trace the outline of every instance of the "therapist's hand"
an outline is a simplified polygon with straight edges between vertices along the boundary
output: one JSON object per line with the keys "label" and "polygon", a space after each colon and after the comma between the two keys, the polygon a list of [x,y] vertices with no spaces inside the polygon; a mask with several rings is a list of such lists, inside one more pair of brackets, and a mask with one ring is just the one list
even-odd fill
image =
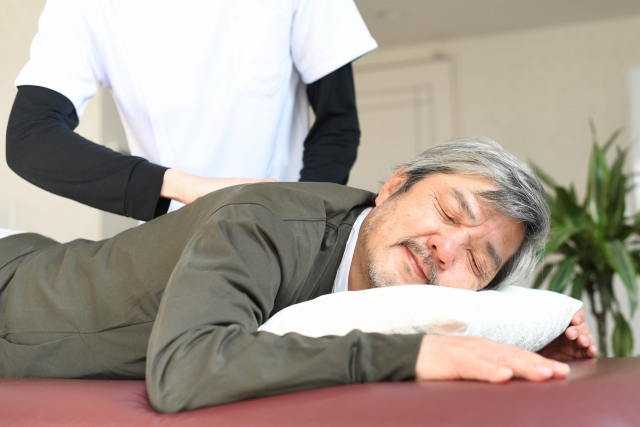
{"label": "therapist's hand", "polygon": [[216,190],[235,185],[262,182],[277,182],[272,178],[263,179],[243,178],[210,178],[192,175],[177,169],[168,169],[165,173],[160,196],[187,204],[194,201],[198,198]]}
{"label": "therapist's hand", "polygon": [[569,372],[569,366],[563,363],[551,360],[534,353],[509,345],[501,344],[485,338],[452,336],[424,335],[420,349],[415,371],[417,380],[475,380],[496,383],[506,382],[513,378],[520,378],[532,381],[542,381],[554,378],[565,378]]}
{"label": "therapist's hand", "polygon": [[545,357],[557,360],[564,360],[590,358],[594,357],[597,353],[597,349],[594,345],[594,338],[590,332],[589,326],[585,320],[586,317],[583,309],[580,309],[573,317],[570,325],[565,332],[537,353]]}

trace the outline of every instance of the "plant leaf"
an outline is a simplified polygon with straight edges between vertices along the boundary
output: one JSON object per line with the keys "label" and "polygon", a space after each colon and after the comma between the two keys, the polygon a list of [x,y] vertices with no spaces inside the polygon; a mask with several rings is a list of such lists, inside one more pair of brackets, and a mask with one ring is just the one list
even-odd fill
{"label": "plant leaf", "polygon": [[597,228],[600,235],[603,235],[603,226],[605,222],[604,214],[607,203],[607,191],[610,179],[609,172],[604,154],[598,145],[594,143],[590,159],[588,179],[588,203],[589,211]]}
{"label": "plant leaf", "polygon": [[557,182],[550,175],[545,172],[538,166],[534,163],[530,161],[529,163],[531,168],[533,171],[538,177],[542,182],[552,189],[554,189],[559,186]]}
{"label": "plant leaf", "polygon": [[640,211],[633,216],[631,226],[636,234],[640,234]]}
{"label": "plant leaf", "polygon": [[583,211],[577,202],[575,197],[575,193],[568,191],[561,187],[556,187],[556,206],[557,214],[563,219],[565,223],[569,223],[575,227],[580,227],[583,223]]}
{"label": "plant leaf", "polygon": [[[607,193],[609,201],[607,204],[607,216],[611,224],[609,224],[609,233],[614,233],[624,221],[624,214],[626,203],[626,183],[627,179],[623,169],[627,154],[626,150],[622,150],[618,149],[616,158],[611,168],[609,186]],[[618,237],[612,234],[611,237]]]}
{"label": "plant leaf", "polygon": [[551,237],[547,243],[543,252],[540,258],[544,261],[548,255],[554,252],[564,243],[571,237],[578,232],[581,231],[581,228],[577,228],[570,226],[564,226],[552,231]]}
{"label": "plant leaf", "polygon": [[[619,136],[623,129],[621,128],[617,128],[619,129],[615,130],[603,146],[603,152],[606,152],[617,138]],[[594,135],[595,137],[595,132]]]}
{"label": "plant leaf", "polygon": [[538,273],[532,285],[532,288],[537,289],[539,288],[546,279],[552,270],[554,266],[554,264],[545,264],[542,268]]}
{"label": "plant leaf", "polygon": [[550,280],[549,283],[548,289],[555,292],[562,293],[566,288],[569,282],[572,278],[575,272],[576,260],[573,258],[568,258],[560,262],[557,270]]}
{"label": "plant leaf", "polygon": [[597,134],[595,124],[592,118],[590,118],[589,121],[589,125],[593,144],[597,144]]}
{"label": "plant leaf", "polygon": [[584,272],[581,274],[579,274],[574,277],[570,296],[576,299],[581,300],[582,293],[589,279],[589,274]]}
{"label": "plant leaf", "polygon": [[615,357],[631,357],[634,346],[633,334],[629,325],[622,314],[618,312],[614,314],[615,325],[612,337],[612,348]]}
{"label": "plant leaf", "polygon": [[638,304],[637,289],[637,284],[636,279],[637,275],[634,263],[629,252],[620,240],[612,240],[606,242],[604,246],[604,252],[607,262],[612,269],[618,274],[627,290],[628,294],[631,311],[631,315],[633,315]]}

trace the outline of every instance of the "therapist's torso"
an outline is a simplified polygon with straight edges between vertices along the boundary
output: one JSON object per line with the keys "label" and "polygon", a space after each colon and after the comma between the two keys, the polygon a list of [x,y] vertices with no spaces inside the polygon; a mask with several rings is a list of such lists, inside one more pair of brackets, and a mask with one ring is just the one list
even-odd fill
{"label": "therapist's torso", "polygon": [[215,1],[187,0],[178,3],[171,0],[133,1],[49,0],[39,23],[39,33],[31,46],[31,59],[21,72],[15,84],[40,85],[57,91],[70,98],[80,116],[96,91],[95,81],[112,91],[118,106],[132,154],[165,166],[178,168],[193,174],[216,177],[273,177],[282,181],[297,181],[302,164],[302,143],[309,129],[308,104],[304,84],[314,81],[376,47],[352,1],[256,0]]}

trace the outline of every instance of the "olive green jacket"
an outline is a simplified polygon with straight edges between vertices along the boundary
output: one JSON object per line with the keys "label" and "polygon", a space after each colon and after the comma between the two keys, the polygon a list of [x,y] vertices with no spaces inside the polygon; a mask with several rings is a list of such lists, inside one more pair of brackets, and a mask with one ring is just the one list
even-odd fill
{"label": "olive green jacket", "polygon": [[146,378],[149,399],[156,410],[174,412],[278,393],[340,384],[413,378],[421,337],[416,335],[380,335],[354,331],[345,336],[312,338],[294,334],[278,336],[256,329],[270,317],[287,306],[330,293],[352,225],[361,211],[372,204],[372,193],[331,184],[272,183],[232,187],[206,196],[186,207],[104,241],[76,240],[63,245],[33,233],[0,238],[0,377],[17,376],[79,378]]}

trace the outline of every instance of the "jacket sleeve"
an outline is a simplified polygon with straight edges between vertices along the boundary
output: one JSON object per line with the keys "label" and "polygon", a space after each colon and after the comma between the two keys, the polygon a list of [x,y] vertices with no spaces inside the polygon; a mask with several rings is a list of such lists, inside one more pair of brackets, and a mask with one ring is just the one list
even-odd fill
{"label": "jacket sleeve", "polygon": [[303,166],[301,173],[300,181],[319,182],[331,182],[341,184],[346,184],[348,180],[350,171],[356,159],[360,136],[360,131],[356,106],[354,83],[352,69],[349,63],[317,81],[307,85],[307,93],[310,104],[317,117],[304,143]]}
{"label": "jacket sleeve", "polygon": [[145,159],[120,153],[92,142],[73,132],[79,122],[74,106],[68,98],[58,92],[39,86],[20,86],[9,118],[6,141],[6,156],[9,167],[20,176],[37,186],[53,193],[102,210],[143,220],[149,220],[167,212],[170,200],[159,196],[166,168],[149,162]]}
{"label": "jacket sleeve", "polygon": [[188,244],[167,285],[151,335],[147,356],[146,381],[149,399],[155,409],[162,412],[175,412],[263,396],[332,385],[413,378],[416,360],[422,336],[369,334],[354,331],[345,336],[332,336],[312,338],[293,333],[279,336],[266,332],[257,332],[257,328],[271,315],[275,300],[282,297],[284,286],[302,286],[308,273],[307,264],[313,261],[314,253],[304,246],[314,239],[304,231],[310,229],[296,221],[284,221],[265,207],[247,204],[225,206],[209,218]]}

